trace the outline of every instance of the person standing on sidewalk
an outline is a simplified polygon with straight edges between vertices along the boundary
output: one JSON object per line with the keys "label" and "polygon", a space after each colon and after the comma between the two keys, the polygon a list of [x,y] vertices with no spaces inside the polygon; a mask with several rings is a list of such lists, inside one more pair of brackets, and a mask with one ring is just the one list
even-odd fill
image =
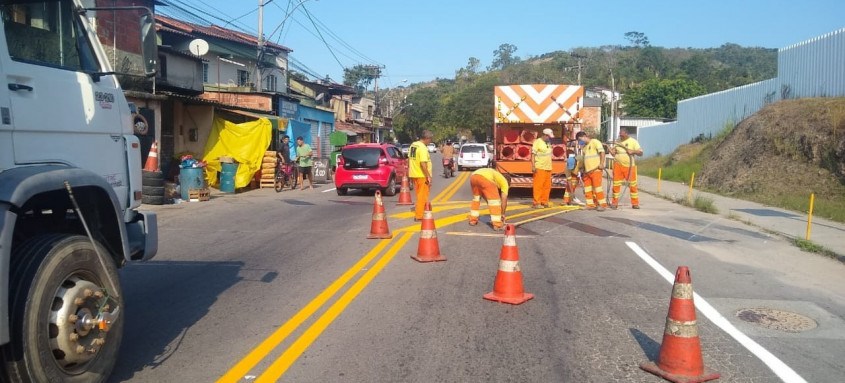
{"label": "person standing on sidewalk", "polygon": [[576,138],[583,146],[582,150],[583,156],[583,166],[585,170],[582,174],[586,201],[586,209],[591,210],[604,211],[607,205],[602,185],[602,176],[605,165],[605,153],[603,145],[599,140],[590,138],[585,131],[581,131],[576,134]]}
{"label": "person standing on sidewalk", "polygon": [[554,136],[551,129],[546,128],[542,131],[542,135],[534,140],[532,147],[531,161],[532,165],[533,181],[533,208],[548,208],[551,189],[552,159],[552,150],[548,143]]}
{"label": "person standing on sidewalk", "polygon": [[307,177],[309,181],[309,188],[313,190],[313,180],[311,172],[312,163],[312,159],[311,157],[313,153],[312,148],[304,142],[303,136],[299,136],[296,140],[297,145],[296,154],[297,165],[299,166],[299,181],[301,186],[300,190],[304,190],[304,181]]}
{"label": "person standing on sidewalk", "polygon": [[430,130],[424,130],[421,135],[419,140],[412,143],[409,149],[409,177],[414,184],[416,194],[415,217],[415,221],[421,221],[423,217],[425,206],[429,199],[431,183],[432,166],[427,145],[432,142],[433,134]]}
{"label": "person standing on sidewalk", "polygon": [[504,222],[504,216],[507,206],[507,202],[510,180],[495,169],[489,168],[482,168],[473,172],[470,178],[470,183],[473,197],[470,208],[469,225],[474,226],[478,224],[480,213],[480,202],[482,197],[487,201],[493,229],[497,231],[502,229]]}
{"label": "person standing on sidewalk", "polygon": [[640,209],[639,203],[637,183],[637,169],[634,156],[642,156],[643,152],[637,140],[629,136],[627,130],[621,129],[619,133],[619,140],[610,150],[610,154],[614,156],[615,162],[613,169],[613,180],[611,206],[612,209],[617,209],[621,191],[622,184],[627,181],[630,192],[631,203],[633,209]]}

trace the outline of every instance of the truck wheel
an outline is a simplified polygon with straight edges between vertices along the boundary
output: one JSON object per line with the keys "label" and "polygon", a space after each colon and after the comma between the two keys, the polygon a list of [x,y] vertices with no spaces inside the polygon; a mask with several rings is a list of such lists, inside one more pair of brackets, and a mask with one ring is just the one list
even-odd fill
{"label": "truck wheel", "polygon": [[395,177],[394,175],[391,175],[388,182],[387,186],[384,190],[384,195],[387,196],[392,196],[396,195],[397,191],[397,187]]}
{"label": "truck wheel", "polygon": [[[115,365],[122,337],[124,308],[121,291],[109,291],[108,277],[117,282],[118,276],[114,261],[107,257],[108,253],[102,245],[96,244],[106,266],[99,261],[97,252],[87,237],[67,234],[51,234],[32,238],[13,250],[11,262],[10,330],[11,342],[3,346],[0,358],[11,381],[30,382],[101,382],[106,380]],[[104,331],[94,321],[101,313],[101,309],[105,313],[117,314],[116,320]]]}

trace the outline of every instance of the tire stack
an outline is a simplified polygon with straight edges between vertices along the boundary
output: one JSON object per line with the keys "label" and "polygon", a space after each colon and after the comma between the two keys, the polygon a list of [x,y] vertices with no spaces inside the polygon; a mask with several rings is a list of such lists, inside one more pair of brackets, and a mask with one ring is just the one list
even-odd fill
{"label": "tire stack", "polygon": [[162,172],[158,171],[153,172],[149,171],[143,171],[142,178],[142,204],[159,205],[165,204],[164,176]]}

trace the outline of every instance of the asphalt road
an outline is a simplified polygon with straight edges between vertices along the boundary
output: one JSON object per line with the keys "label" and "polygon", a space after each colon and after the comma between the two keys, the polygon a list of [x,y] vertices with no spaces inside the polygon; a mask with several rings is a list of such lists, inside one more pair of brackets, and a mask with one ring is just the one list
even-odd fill
{"label": "asphalt road", "polygon": [[[660,272],[673,274],[679,265],[690,266],[698,307],[698,327],[706,366],[721,373],[724,382],[776,382],[780,381],[841,382],[845,372],[845,264],[800,251],[786,241],[742,224],[642,194],[642,210],[571,211],[518,226],[517,241],[525,289],[537,297],[518,306],[488,302],[481,297],[492,289],[503,239],[483,224],[472,228],[465,223],[470,195],[466,171],[454,179],[435,177],[433,195],[440,248],[447,262],[420,264],[409,258],[416,253],[419,234],[407,207],[395,206],[396,197],[385,198],[393,240],[366,240],[371,221],[372,192],[339,197],[326,184],[313,191],[258,190],[213,198],[208,202],[156,207],[160,221],[160,252],[154,261],[122,269],[127,323],[119,361],[110,381],[151,382],[494,382],[662,382],[638,368],[638,363],[658,357],[672,286]],[[557,210],[530,210],[530,193],[513,193],[507,219],[515,223]],[[716,316],[703,314],[702,305],[711,305]]]}

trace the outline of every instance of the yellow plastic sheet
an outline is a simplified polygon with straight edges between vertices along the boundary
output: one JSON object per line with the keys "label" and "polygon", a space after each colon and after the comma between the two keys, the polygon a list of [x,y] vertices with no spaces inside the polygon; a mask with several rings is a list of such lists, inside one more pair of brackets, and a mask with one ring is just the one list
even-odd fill
{"label": "yellow plastic sheet", "polygon": [[207,163],[206,174],[206,179],[209,185],[217,186],[219,182],[217,175],[222,169],[219,158],[225,156],[232,157],[239,164],[235,179],[235,188],[247,187],[254,175],[260,168],[264,153],[268,148],[272,138],[272,125],[269,119],[263,118],[253,121],[237,124],[215,116],[213,121],[211,133],[205,146],[203,158]]}

